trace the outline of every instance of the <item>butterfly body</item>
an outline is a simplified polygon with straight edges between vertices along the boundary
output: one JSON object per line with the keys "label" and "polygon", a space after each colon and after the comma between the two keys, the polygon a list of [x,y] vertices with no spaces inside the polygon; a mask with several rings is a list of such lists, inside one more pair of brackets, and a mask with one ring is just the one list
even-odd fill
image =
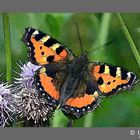
{"label": "butterfly body", "polygon": [[[71,64],[71,65],[68,66],[66,72],[63,72],[67,74],[67,76],[63,83],[61,88],[60,91],[60,104],[64,104],[67,100],[68,98],[73,97],[78,94],[80,95],[81,94],[85,92],[86,84],[87,82],[85,78],[86,78],[86,75],[85,75],[88,70],[87,65],[88,60],[87,59],[86,55],[82,55],[79,57],[75,58]],[[83,81],[82,88],[81,85],[79,87],[79,83],[82,81]],[[81,90],[79,89],[80,87],[82,91],[77,93],[76,92]]]}
{"label": "butterfly body", "polygon": [[53,106],[55,110],[59,106],[67,117],[74,119],[79,118],[85,114],[92,111],[97,108],[100,102],[99,95],[108,96],[118,94],[120,91],[128,89],[132,87],[138,80],[138,79],[134,73],[120,67],[114,66],[104,63],[89,62],[88,58],[86,54],[82,54],[78,57],[74,56],[72,52],[67,49],[59,42],[48,35],[38,30],[31,28],[27,28],[24,36],[23,40],[29,49],[29,55],[30,61],[34,64],[40,65],[42,67],[36,71],[34,84],[35,82],[36,87],[40,92],[46,99],[48,104]]}

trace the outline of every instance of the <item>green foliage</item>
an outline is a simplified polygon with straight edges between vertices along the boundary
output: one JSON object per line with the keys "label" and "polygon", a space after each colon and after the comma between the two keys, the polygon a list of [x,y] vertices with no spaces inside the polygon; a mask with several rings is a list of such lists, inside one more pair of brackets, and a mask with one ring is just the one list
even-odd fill
{"label": "green foliage", "polygon": [[139,66],[140,68],[140,56],[136,47],[129,32],[120,14],[118,13],[117,15],[121,25],[123,31],[130,45],[132,51],[136,59]]}
{"label": "green foliage", "polygon": [[[16,71],[20,71],[16,64],[20,60],[24,62],[28,61],[27,50],[25,46],[21,40],[26,27],[32,27],[37,28],[47,33],[56,38],[61,42],[67,47],[71,49],[76,55],[80,55],[80,49],[79,42],[76,30],[75,23],[78,23],[83,44],[84,48],[87,52],[91,61],[98,61],[107,63],[118,66],[124,67],[138,74],[139,76],[139,70],[140,70],[138,65],[139,61],[138,51],[140,51],[140,19],[140,14],[122,14],[123,17],[129,31],[124,35],[122,31],[123,22],[120,18],[121,24],[121,27],[118,18],[115,14],[107,13],[78,13],[80,14],[72,13],[9,13],[10,23],[11,42],[12,56],[12,66]],[[103,98],[103,102],[100,103],[102,107],[74,122],[74,127],[135,127],[140,126],[140,108],[139,110],[140,102],[139,100],[140,96],[140,84],[137,84],[132,91],[126,91],[122,92],[118,95],[110,98]],[[12,67],[5,64],[7,64],[5,53],[4,44],[7,43],[7,47],[11,47],[8,45],[9,35],[7,36],[8,38],[4,40],[4,34],[2,14],[0,14],[0,32],[1,30],[0,39],[0,60],[1,70],[0,72],[4,73],[1,79],[2,81],[6,75],[5,71],[5,67]],[[66,127],[68,119],[58,109],[54,115],[54,119],[51,126],[56,127]],[[133,51],[134,47],[136,48],[137,45],[137,50]],[[130,35],[128,40],[128,33],[132,34]],[[138,57],[137,62],[135,57]],[[136,46],[132,43],[135,42]]]}
{"label": "green foliage", "polygon": [[7,82],[11,82],[12,78],[12,73],[11,75],[12,71],[12,65],[11,61],[12,63],[11,48],[11,43],[10,28],[9,17],[7,13],[3,13],[2,15],[3,19],[3,23],[4,33],[4,37],[5,49],[6,63],[6,80]]}

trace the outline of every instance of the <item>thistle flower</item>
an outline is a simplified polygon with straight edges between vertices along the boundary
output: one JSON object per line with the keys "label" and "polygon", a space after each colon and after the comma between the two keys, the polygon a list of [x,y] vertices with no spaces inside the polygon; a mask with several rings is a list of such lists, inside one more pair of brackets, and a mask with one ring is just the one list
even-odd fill
{"label": "thistle flower", "polygon": [[48,122],[49,124],[49,120],[52,116],[53,115],[53,111],[54,111],[52,107],[46,104],[45,99],[44,99],[37,94],[34,93],[37,93],[36,89],[27,89],[23,88],[17,95],[16,93],[16,97],[15,97],[17,105],[19,117],[22,118],[26,118],[26,120],[27,122],[31,120],[35,121],[32,123],[34,123],[33,126],[35,123],[35,126],[42,126],[43,124],[43,122]]}
{"label": "thistle flower", "polygon": [[16,110],[13,99],[14,99],[13,94],[11,92],[10,86],[6,85],[8,84],[1,83],[0,86],[0,127],[4,127],[6,124],[9,124],[8,121],[13,121],[14,119],[12,117],[14,114]]}
{"label": "thistle flower", "polygon": [[[49,122],[50,118],[52,118],[54,110],[52,107],[47,104],[46,99],[42,96],[40,94],[37,90],[34,84],[34,78],[35,72],[40,66],[33,65],[31,62],[28,62],[25,66],[25,64],[21,66],[20,64],[19,66],[21,70],[21,73],[19,73],[20,77],[21,78],[16,78],[16,83],[18,86],[19,87],[15,87],[16,94],[15,97],[14,102],[15,100],[17,111],[17,113],[20,119],[24,119],[26,122],[26,126],[42,126],[46,125],[46,122],[49,126]],[[32,123],[32,124],[30,123],[31,121]]]}
{"label": "thistle flower", "polygon": [[18,73],[20,77],[21,78],[15,78],[16,81],[15,84],[21,85],[19,86],[24,87],[28,89],[28,88],[32,88],[33,87],[34,77],[35,73],[38,68],[40,68],[40,66],[35,65],[30,62],[26,63],[28,64],[23,64],[19,65],[18,63],[19,68],[20,66],[21,71],[22,72]]}

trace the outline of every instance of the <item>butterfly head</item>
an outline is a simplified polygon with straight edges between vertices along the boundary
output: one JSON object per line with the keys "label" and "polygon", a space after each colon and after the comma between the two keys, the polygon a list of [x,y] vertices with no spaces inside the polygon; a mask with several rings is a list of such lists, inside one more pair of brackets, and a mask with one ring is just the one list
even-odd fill
{"label": "butterfly head", "polygon": [[82,65],[83,65],[87,64],[88,60],[88,55],[85,53],[84,53],[80,55],[77,59],[78,62]]}
{"label": "butterfly head", "polygon": [[86,52],[82,54],[79,56],[82,60],[83,59],[88,60],[88,56]]}

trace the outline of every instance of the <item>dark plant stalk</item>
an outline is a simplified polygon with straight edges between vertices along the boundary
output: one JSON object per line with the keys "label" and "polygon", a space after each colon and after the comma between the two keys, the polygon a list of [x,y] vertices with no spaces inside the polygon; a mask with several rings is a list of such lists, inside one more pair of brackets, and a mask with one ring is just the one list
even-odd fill
{"label": "dark plant stalk", "polygon": [[73,120],[69,119],[71,120],[68,120],[67,128],[68,127],[73,127]]}
{"label": "dark plant stalk", "polygon": [[8,13],[2,13],[3,23],[4,37],[5,49],[6,63],[6,81],[10,83],[12,79],[12,64],[11,49],[11,43],[10,30],[10,26],[9,17]]}

